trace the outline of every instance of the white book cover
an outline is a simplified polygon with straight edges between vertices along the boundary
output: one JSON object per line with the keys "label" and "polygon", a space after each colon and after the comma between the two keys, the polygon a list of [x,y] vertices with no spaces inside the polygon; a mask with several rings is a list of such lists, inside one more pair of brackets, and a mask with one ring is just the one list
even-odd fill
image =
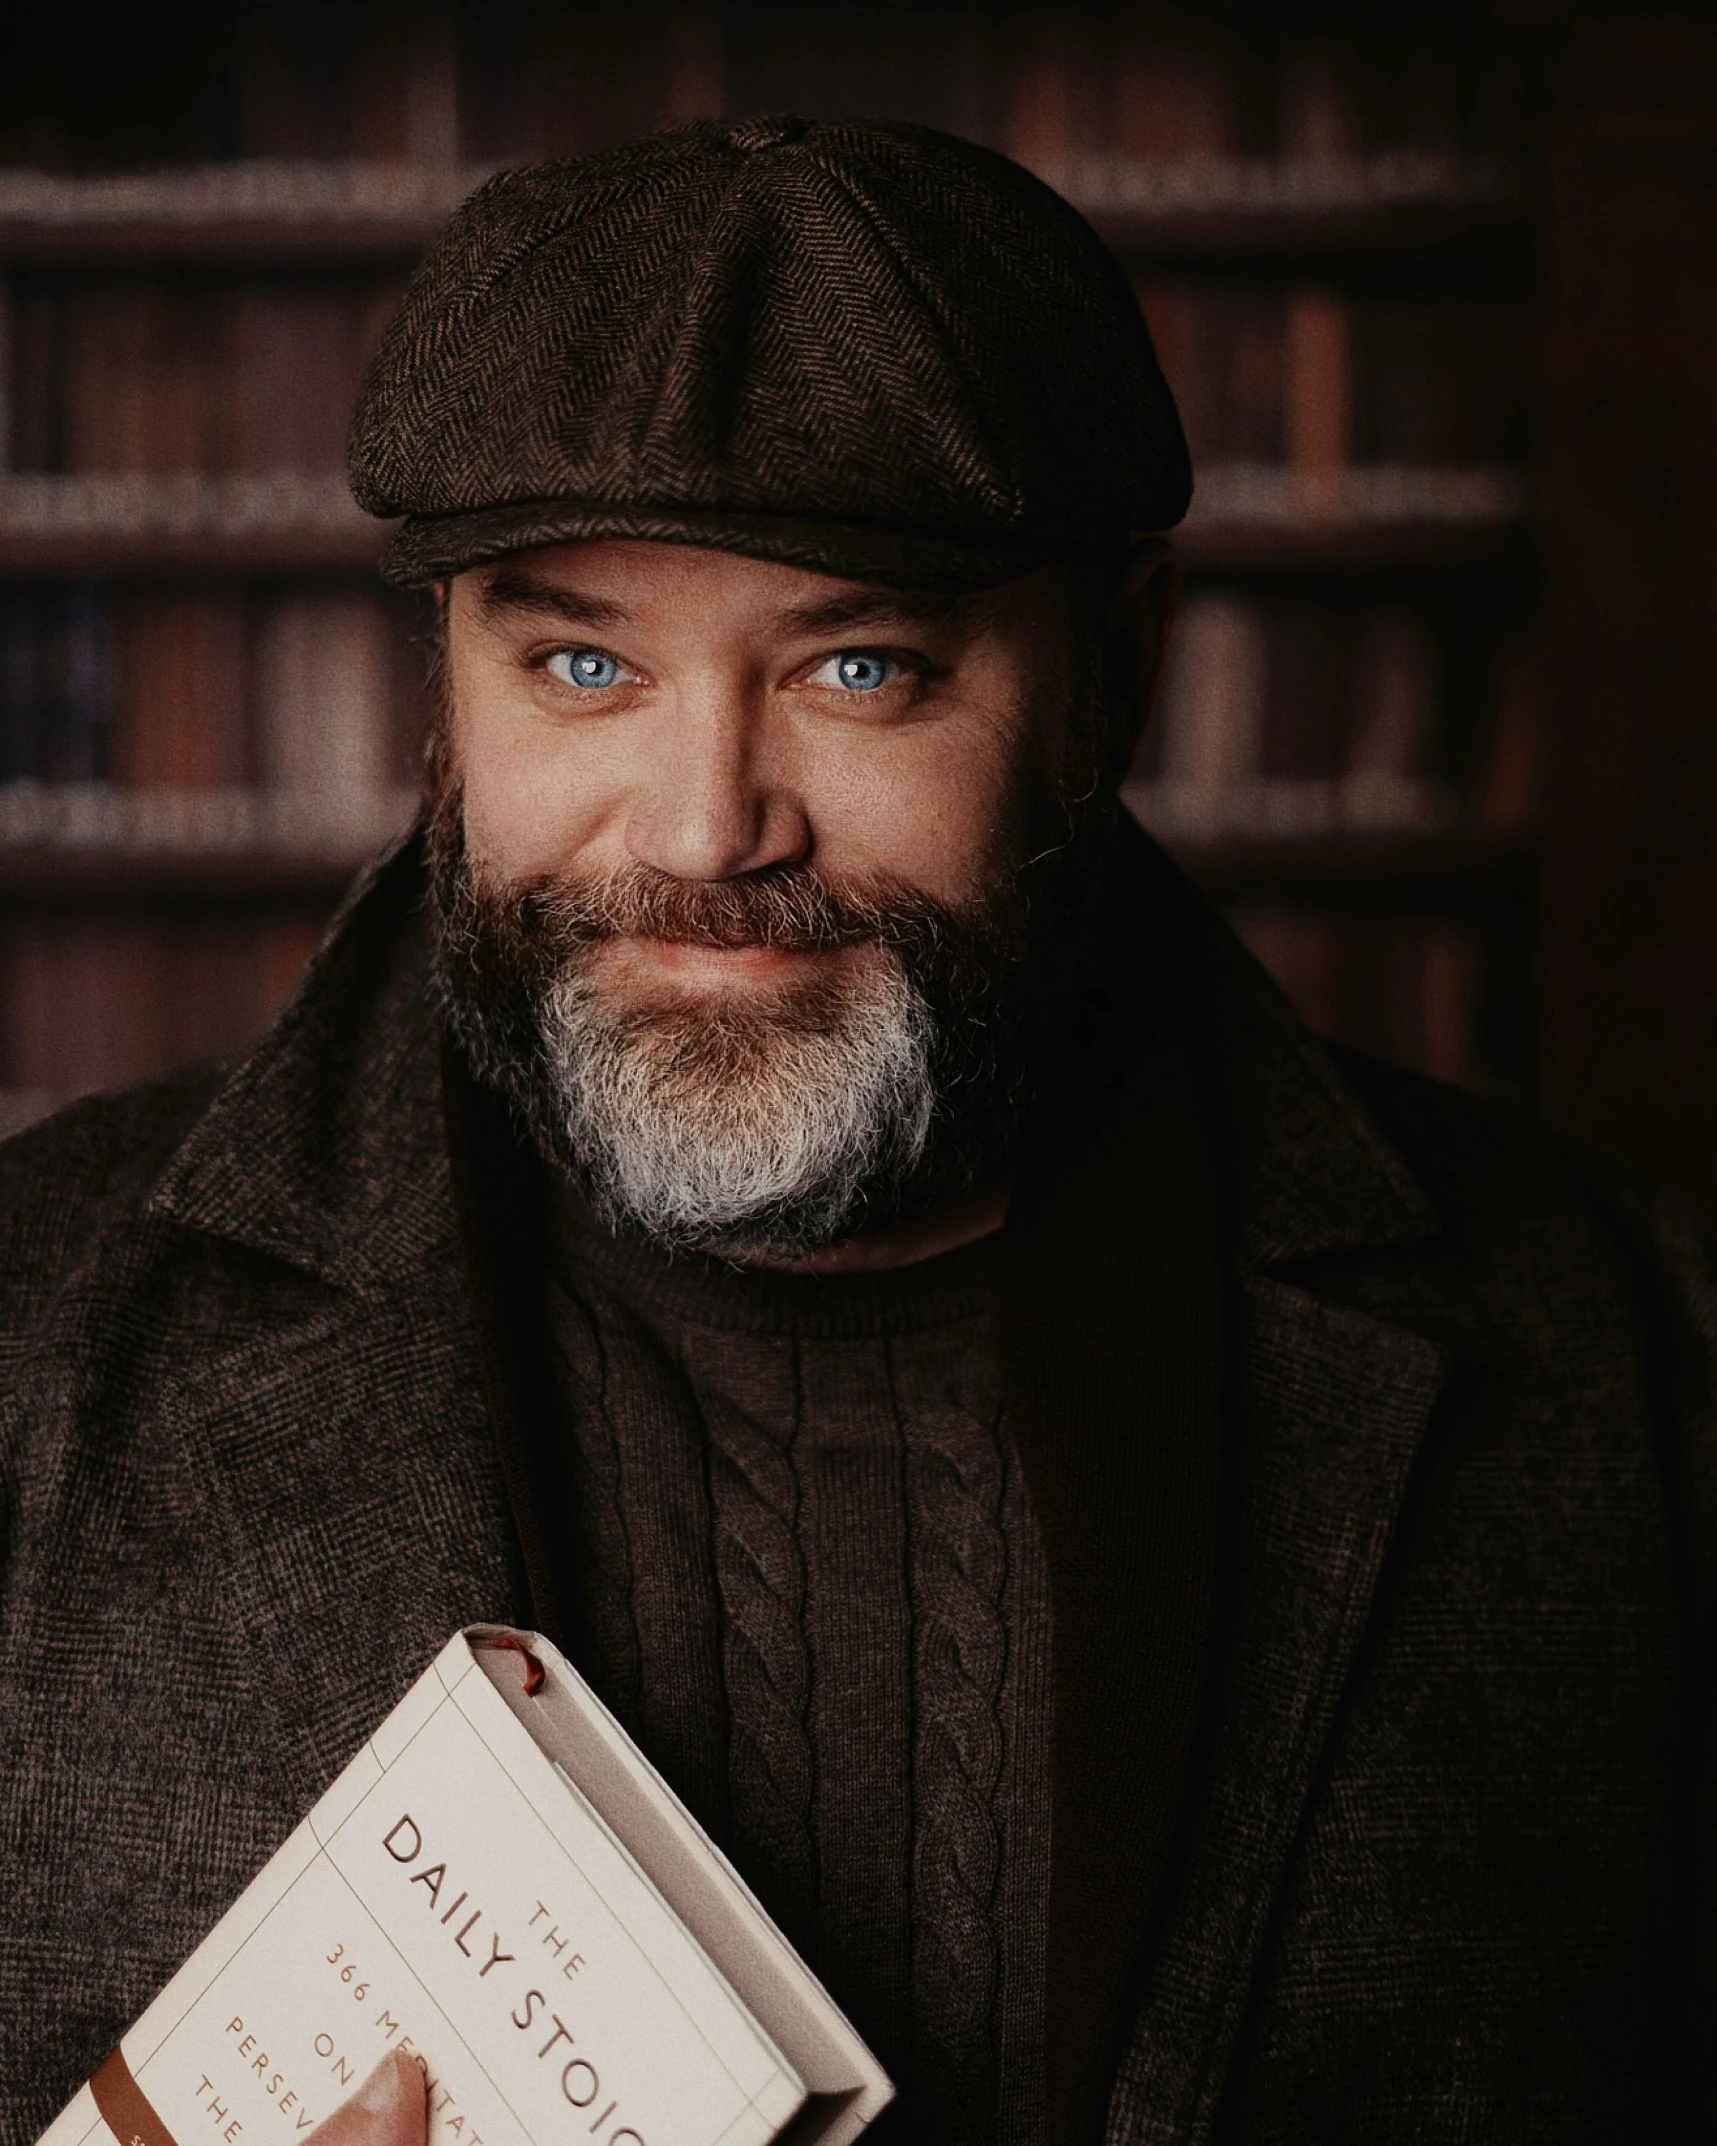
{"label": "white book cover", "polygon": [[539,1636],[479,1626],[455,1636],[44,2135],[40,2146],[282,2146],[311,2134],[390,2049],[410,2051],[427,2077],[430,2146],[763,2146],[790,2128],[793,2145],[846,2146],[893,2097],[885,2073],[713,1843],[573,1669]]}

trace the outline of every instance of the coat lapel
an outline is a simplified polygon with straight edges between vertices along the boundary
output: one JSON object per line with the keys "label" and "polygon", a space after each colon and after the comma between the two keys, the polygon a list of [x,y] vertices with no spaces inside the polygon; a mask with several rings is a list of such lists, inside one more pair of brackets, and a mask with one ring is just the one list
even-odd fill
{"label": "coat lapel", "polygon": [[421,881],[409,848],[361,887],[283,1020],[221,1092],[157,1189],[151,1208],[200,1262],[204,1299],[218,1305],[223,1285],[243,1294],[245,1338],[223,1349],[218,1335],[167,1401],[232,1576],[232,1611],[244,1628],[277,1732],[271,1743],[299,1809],[309,1802],[460,1623],[517,1617],[522,1581],[490,1424],[442,1118],[435,1027],[416,906]]}
{"label": "coat lapel", "polygon": [[1212,1078],[1219,1081],[1230,1272],[1236,1277],[1224,1351],[1231,1395],[1226,1432],[1234,1507],[1218,1578],[1201,1753],[1189,1770],[1171,1878],[1158,1900],[1107,2128],[1114,2146],[1208,2138],[1285,1870],[1373,1604],[1405,1489],[1449,1369],[1448,1351],[1422,1333],[1351,1307],[1352,1276],[1385,1264],[1398,1269],[1436,1256],[1440,1225],[1427,1197],[1321,1049],[1226,932],[1182,918],[1204,945],[1206,984],[1196,1019],[1209,1035]]}
{"label": "coat lapel", "polygon": [[1218,1252],[1203,1127],[1188,1085],[1161,1052],[1139,1047],[1115,966],[1106,963],[1056,1029],[1063,1046],[1018,1173],[1004,1241],[997,1339],[1009,1413],[1048,1567],[1051,1600],[1053,1748],[1046,2024],[1047,2136],[1071,2141],[1094,2137],[1111,2075],[1121,1993],[1171,1837],[1202,1679],[1217,1543],[1220,1474]]}

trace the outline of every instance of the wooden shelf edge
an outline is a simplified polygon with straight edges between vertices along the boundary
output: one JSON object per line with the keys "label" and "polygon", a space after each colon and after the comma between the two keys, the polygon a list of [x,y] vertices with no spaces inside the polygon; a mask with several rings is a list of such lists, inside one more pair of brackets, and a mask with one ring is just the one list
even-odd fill
{"label": "wooden shelf edge", "polygon": [[0,849],[0,908],[9,909],[143,900],[202,906],[229,903],[330,909],[344,895],[364,863],[361,859],[276,852],[112,851],[20,846]]}
{"label": "wooden shelf edge", "polygon": [[1154,838],[1196,883],[1218,900],[1267,897],[1321,901],[1343,906],[1408,906],[1529,899],[1537,874],[1537,850],[1531,836],[1480,831],[1376,831],[1353,829],[1302,836],[1227,834],[1194,837],[1153,831]]}
{"label": "wooden shelf edge", "polygon": [[[1170,532],[1175,549],[1186,569],[1197,574],[1328,574],[1526,572],[1536,566],[1541,545],[1532,525],[1425,522],[1333,524],[1329,526],[1209,522]],[[359,525],[350,532],[278,531],[135,534],[93,531],[37,533],[0,531],[0,575],[11,579],[209,577],[308,573],[373,576],[387,531]]]}
{"label": "wooden shelf edge", "polygon": [[261,217],[211,221],[143,220],[133,223],[60,224],[0,218],[0,268],[65,268],[86,270],[220,266],[226,268],[332,268],[374,266],[408,270],[422,255],[441,227],[442,217],[315,222]]}
{"label": "wooden shelf edge", "polygon": [[1326,525],[1208,521],[1194,523],[1169,533],[1176,553],[1189,572],[1217,574],[1330,574],[1528,572],[1537,564],[1540,548],[1538,532],[1530,522],[1467,524],[1453,521],[1333,522]]}
{"label": "wooden shelf edge", "polygon": [[386,532],[361,525],[348,532],[265,530],[227,535],[214,532],[126,534],[99,531],[38,533],[0,532],[0,575],[17,579],[107,576],[142,579],[164,576],[230,576],[293,573],[374,574]]}
{"label": "wooden shelf edge", "polygon": [[1442,263],[1497,269],[1525,264],[1531,256],[1532,230],[1526,211],[1513,205],[1424,204],[1296,211],[1220,209],[1157,213],[1093,207],[1082,213],[1128,269],[1248,262],[1324,262],[1339,266]]}
{"label": "wooden shelf edge", "polygon": [[[490,173],[487,165],[452,168],[331,161],[242,160],[230,166],[195,166],[103,180],[56,179],[0,171],[0,264],[90,266],[193,264],[407,263],[426,248],[460,200]],[[1279,159],[1215,158],[1136,163],[1100,154],[1045,165],[1044,174],[1125,259],[1293,255],[1351,257],[1524,252],[1530,219],[1517,176],[1454,157],[1407,153],[1326,166]]]}

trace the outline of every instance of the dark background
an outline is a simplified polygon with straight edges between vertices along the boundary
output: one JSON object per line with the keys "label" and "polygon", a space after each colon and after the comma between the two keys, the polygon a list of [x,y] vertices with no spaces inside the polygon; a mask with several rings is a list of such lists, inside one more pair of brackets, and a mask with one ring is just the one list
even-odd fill
{"label": "dark background", "polygon": [[421,617],[373,586],[374,532],[339,501],[342,431],[365,356],[416,255],[461,191],[496,164],[587,149],[675,118],[776,109],[918,118],[989,141],[1032,164],[1086,207],[1133,274],[1189,427],[1202,487],[1181,543],[1189,592],[1180,665],[1134,778],[1135,802],[1324,1030],[1511,1098],[1717,1208],[1717,27],[1709,13],[1545,5],[1258,9],[1241,7],[474,3],[451,9],[373,5],[6,11],[0,52],[0,1125],[254,1035],[281,999],[358,857],[408,810],[421,705]]}

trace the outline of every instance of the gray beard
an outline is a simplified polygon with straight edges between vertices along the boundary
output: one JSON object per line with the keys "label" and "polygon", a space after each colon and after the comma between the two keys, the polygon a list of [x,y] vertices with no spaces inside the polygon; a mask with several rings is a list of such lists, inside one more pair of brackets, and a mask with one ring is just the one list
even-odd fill
{"label": "gray beard", "polygon": [[565,1148],[581,1160],[583,1177],[607,1214],[665,1245],[781,1255],[813,1250],[852,1234],[866,1215],[896,1207],[924,1168],[936,1115],[934,1015],[895,954],[880,950],[839,993],[825,993],[810,1017],[781,1017],[756,1008],[729,1015],[704,1005],[640,1015],[607,1000],[587,970],[569,970],[549,989],[543,1009],[544,1057],[553,1085]]}
{"label": "gray beard", "polygon": [[[1017,918],[963,921],[906,897],[892,913],[798,875],[749,896],[709,893],[707,943],[819,941],[849,948],[833,977],[786,993],[622,999],[605,987],[600,958],[604,934],[590,920],[605,904],[546,886],[475,890],[461,840],[448,841],[446,818],[431,841],[438,918],[437,983],[449,1025],[474,1073],[502,1095],[541,1151],[567,1168],[603,1219],[673,1250],[702,1249],[737,1258],[797,1258],[970,1189],[998,1166],[1017,1128],[1024,1090],[1014,1049],[1021,973]],[[639,903],[660,897],[674,913],[699,899],[672,888],[644,888]],[[703,935],[695,916],[667,934]]]}

